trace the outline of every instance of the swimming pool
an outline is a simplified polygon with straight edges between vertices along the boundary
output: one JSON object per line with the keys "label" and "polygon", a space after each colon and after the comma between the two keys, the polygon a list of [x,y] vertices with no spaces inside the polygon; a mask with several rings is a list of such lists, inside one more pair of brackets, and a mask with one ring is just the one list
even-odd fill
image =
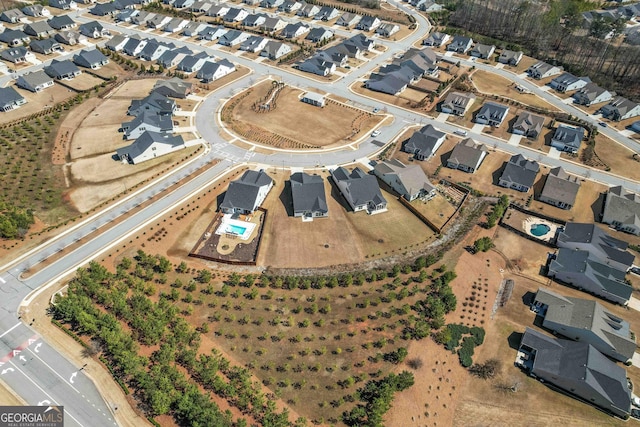
{"label": "swimming pool", "polygon": [[530,229],[530,231],[533,236],[540,237],[546,235],[551,230],[550,226],[544,224],[536,223],[538,224],[533,224]]}
{"label": "swimming pool", "polygon": [[219,235],[224,235],[235,236],[242,240],[248,240],[252,234],[257,224],[250,222],[237,220],[232,218],[231,215],[227,214],[223,216],[221,223],[218,227],[215,233]]}
{"label": "swimming pool", "polygon": [[227,233],[230,233],[239,235],[243,235],[245,232],[247,228],[233,224],[228,224],[226,230]]}

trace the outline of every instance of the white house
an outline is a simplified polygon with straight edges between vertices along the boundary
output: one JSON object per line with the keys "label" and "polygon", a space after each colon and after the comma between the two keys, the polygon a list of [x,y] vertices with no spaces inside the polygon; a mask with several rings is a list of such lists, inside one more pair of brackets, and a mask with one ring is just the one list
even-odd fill
{"label": "white house", "polygon": [[182,135],[174,136],[170,134],[146,131],[130,145],[116,150],[117,155],[123,162],[127,161],[133,164],[137,164],[186,148]]}

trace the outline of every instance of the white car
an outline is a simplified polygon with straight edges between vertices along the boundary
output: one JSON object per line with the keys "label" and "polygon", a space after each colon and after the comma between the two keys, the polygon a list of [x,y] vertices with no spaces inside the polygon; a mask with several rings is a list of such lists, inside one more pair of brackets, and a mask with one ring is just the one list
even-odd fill
{"label": "white car", "polygon": [[467,131],[463,130],[458,130],[454,131],[454,133],[461,136],[465,136],[467,135]]}
{"label": "white car", "polygon": [[376,137],[380,135],[381,131],[380,130],[376,130],[372,132],[371,137]]}

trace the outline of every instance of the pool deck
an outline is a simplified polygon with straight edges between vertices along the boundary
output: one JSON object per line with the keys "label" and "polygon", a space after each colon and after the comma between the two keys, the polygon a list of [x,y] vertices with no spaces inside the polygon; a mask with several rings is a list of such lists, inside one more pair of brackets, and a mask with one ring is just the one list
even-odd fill
{"label": "pool deck", "polygon": [[[522,227],[525,233],[537,239],[547,242],[551,242],[555,235],[559,225],[549,221],[538,217],[528,216],[522,223]],[[549,231],[541,236],[537,236],[531,233],[531,227],[539,224],[543,224],[549,227]]]}

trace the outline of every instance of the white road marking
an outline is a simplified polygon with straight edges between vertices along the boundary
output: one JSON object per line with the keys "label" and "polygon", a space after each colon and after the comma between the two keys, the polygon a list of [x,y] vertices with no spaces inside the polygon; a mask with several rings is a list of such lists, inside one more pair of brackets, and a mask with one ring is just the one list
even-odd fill
{"label": "white road marking", "polygon": [[77,372],[73,372],[71,376],[69,381],[72,385],[74,382],[74,380],[77,375]]}
{"label": "white road marking", "polygon": [[1,277],[0,276],[0,281],[4,284],[7,282]]}
{"label": "white road marking", "polygon": [[17,327],[21,324],[19,321],[18,323],[6,331],[1,335],[0,336],[1,339],[3,337]]}
{"label": "white road marking", "polygon": [[[48,364],[33,351],[30,349],[28,349],[34,356],[46,366],[55,374],[68,384],[71,388],[79,394],[80,394],[79,390],[77,389],[67,381],[56,371]],[[77,374],[77,371],[76,373],[73,374]]]}

